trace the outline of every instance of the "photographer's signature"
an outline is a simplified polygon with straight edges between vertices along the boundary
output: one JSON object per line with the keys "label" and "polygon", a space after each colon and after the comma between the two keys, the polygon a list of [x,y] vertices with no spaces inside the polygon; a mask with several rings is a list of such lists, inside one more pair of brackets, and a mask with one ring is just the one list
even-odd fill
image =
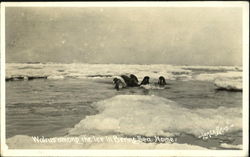
{"label": "photographer's signature", "polygon": [[232,124],[231,125],[224,127],[216,127],[216,129],[208,131],[208,132],[203,133],[198,137],[201,138],[204,140],[208,140],[207,139],[212,137],[213,136],[223,135],[225,132],[229,131],[230,127],[231,128],[235,126]]}

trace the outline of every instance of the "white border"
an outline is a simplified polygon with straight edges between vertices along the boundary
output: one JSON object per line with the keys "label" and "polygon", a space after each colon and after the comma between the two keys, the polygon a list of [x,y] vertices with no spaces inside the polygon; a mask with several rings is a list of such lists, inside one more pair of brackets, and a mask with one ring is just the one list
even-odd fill
{"label": "white border", "polygon": [[[220,1],[214,2],[206,2],[201,2],[62,2],[34,2],[30,3],[24,2],[15,2],[1,3],[1,154],[5,156],[73,156],[118,156],[122,155],[131,156],[174,156],[238,156],[248,156],[249,136],[248,131],[249,111],[249,95],[248,97],[249,89],[249,75],[248,77],[249,69],[249,24],[249,7],[247,2],[224,2]],[[54,150],[42,149],[30,150],[24,149],[20,150],[16,149],[8,149],[6,144],[5,133],[5,8],[8,7],[241,7],[243,12],[243,57],[243,125],[243,150],[69,150]]]}
{"label": "white border", "polygon": [[[243,137],[246,137],[244,138],[243,139],[243,149],[246,150],[246,153],[249,151],[249,5],[245,4],[247,5],[243,6],[243,13],[242,20],[243,24],[242,39],[243,59],[242,57],[243,63],[243,106],[242,110],[243,116]],[[250,155],[249,154],[245,154],[248,155]]]}
{"label": "white border", "polygon": [[181,1],[177,2],[155,2],[151,1],[145,2],[132,1],[134,2],[125,1],[123,2],[29,2],[31,3],[25,2],[11,2],[3,3],[4,6],[9,7],[242,7],[247,5],[247,2],[239,1],[225,2],[221,1],[217,1],[211,2],[212,1],[194,2]]}
{"label": "white border", "polygon": [[1,62],[1,95],[0,93],[1,101],[1,135],[1,153],[2,155],[2,150],[5,150],[7,148],[5,136],[5,93],[6,95],[5,90],[5,7],[1,4],[1,38],[1,58],[0,56]]}

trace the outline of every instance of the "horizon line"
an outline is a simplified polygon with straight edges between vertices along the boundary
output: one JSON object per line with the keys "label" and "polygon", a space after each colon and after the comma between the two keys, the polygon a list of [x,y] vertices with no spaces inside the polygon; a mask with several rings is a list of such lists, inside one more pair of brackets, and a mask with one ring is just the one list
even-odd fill
{"label": "horizon line", "polygon": [[28,62],[7,62],[4,64],[115,64],[120,65],[118,64],[125,65],[165,65],[182,66],[244,66],[242,65],[208,65],[210,64],[205,65],[193,64],[194,65],[188,64],[176,64],[160,63],[154,63],[150,64],[142,63],[95,63],[73,62],[39,62],[33,61],[35,62],[26,61]]}

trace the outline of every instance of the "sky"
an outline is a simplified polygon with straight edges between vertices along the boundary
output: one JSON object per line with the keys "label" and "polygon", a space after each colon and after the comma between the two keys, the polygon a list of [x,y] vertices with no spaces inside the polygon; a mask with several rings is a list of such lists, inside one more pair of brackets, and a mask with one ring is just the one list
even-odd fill
{"label": "sky", "polygon": [[242,65],[242,12],[241,8],[203,7],[204,8],[178,7],[115,7],[111,8],[105,7],[65,8],[59,7],[55,8],[25,7],[6,7],[6,62],[36,62],[83,63],[141,64],[162,64],[185,65]]}

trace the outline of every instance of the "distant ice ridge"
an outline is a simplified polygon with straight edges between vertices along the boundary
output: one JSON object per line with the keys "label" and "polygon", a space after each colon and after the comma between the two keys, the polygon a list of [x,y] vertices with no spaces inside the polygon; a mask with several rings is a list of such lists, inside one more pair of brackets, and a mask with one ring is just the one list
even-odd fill
{"label": "distant ice ridge", "polygon": [[140,95],[119,95],[112,98],[100,101],[95,104],[100,112],[99,114],[86,117],[72,129],[69,131],[69,135],[78,136],[91,132],[93,134],[124,134],[130,136],[140,135],[147,136],[177,136],[181,133],[191,134],[197,137],[211,130],[214,130],[218,127],[225,128],[223,127],[233,126],[227,132],[231,132],[237,131],[242,129],[242,114],[240,108],[230,108],[220,107],[216,109],[190,109],[184,108],[172,101],[161,97]]}
{"label": "distant ice ridge", "polygon": [[[229,70],[238,71],[242,70],[241,67],[236,67],[228,66],[230,67],[222,66],[177,66],[161,64],[147,65],[138,65],[116,64],[77,64],[79,63],[65,64],[54,63],[46,64],[34,64],[26,63],[28,64],[20,63],[7,63],[6,66],[6,80],[17,79],[28,79],[29,77],[33,77],[51,79],[77,78],[99,79],[104,78],[118,76],[122,74],[135,74],[141,81],[144,76],[149,76],[153,80],[159,79],[159,76],[163,76],[167,79],[172,80],[193,80],[193,74],[192,70],[196,69],[209,70],[223,70],[227,71]],[[198,77],[198,80],[203,80],[202,77],[206,79],[209,77],[205,74]]]}
{"label": "distant ice ridge", "polygon": [[241,79],[242,77],[242,72],[230,71],[226,72],[216,73],[206,73],[198,75],[194,77],[196,80],[205,81],[213,81],[217,79]]}
{"label": "distant ice ridge", "polygon": [[230,90],[242,90],[242,72],[238,71],[227,71],[229,72],[217,73],[209,73],[201,74],[199,75],[194,78],[195,80],[208,81],[214,82],[215,86],[219,89]]}
{"label": "distant ice ridge", "polygon": [[168,79],[174,80],[177,79],[191,79],[191,70],[185,70],[180,67],[176,66],[168,65],[136,65],[114,64],[22,64],[10,63],[12,64],[7,64],[6,68],[6,78],[11,78],[16,77],[14,78],[22,77],[26,78],[30,76],[37,77],[45,77],[48,79],[52,79],[75,78],[87,78],[91,79],[112,77],[123,74],[135,74],[139,79],[143,79],[144,76],[149,76],[153,79],[158,79],[161,75]]}
{"label": "distant ice ridge", "polygon": [[180,66],[184,69],[195,70],[213,71],[242,71],[242,67],[240,66]]}

